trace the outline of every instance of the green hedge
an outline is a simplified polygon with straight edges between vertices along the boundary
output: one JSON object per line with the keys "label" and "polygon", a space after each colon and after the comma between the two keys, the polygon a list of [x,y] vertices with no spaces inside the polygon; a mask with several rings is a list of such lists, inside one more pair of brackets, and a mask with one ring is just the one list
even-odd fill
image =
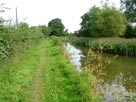
{"label": "green hedge", "polygon": [[43,34],[41,29],[39,27],[35,27],[31,28],[25,23],[20,23],[18,27],[19,28],[16,28],[13,26],[8,27],[8,26],[1,25],[0,28],[0,64],[5,62],[8,61],[9,57],[10,57],[18,53],[26,51],[30,46],[31,48],[31,45],[37,42],[39,42],[39,40],[43,38]]}

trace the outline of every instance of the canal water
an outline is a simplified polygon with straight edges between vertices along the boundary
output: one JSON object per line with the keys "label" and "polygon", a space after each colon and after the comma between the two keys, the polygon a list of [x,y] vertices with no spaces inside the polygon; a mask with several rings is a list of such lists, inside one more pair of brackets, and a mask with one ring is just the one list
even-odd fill
{"label": "canal water", "polygon": [[[136,102],[136,100],[133,99],[136,98],[136,57],[132,57],[122,56],[115,55],[102,53],[92,52],[93,54],[92,59],[90,55],[90,59],[89,57],[90,63],[91,64],[96,63],[93,61],[91,61],[93,59],[94,55],[97,55],[97,58],[101,59],[103,63],[107,61],[109,62],[107,65],[106,64],[102,70],[103,74],[98,75],[98,79],[100,80],[97,86],[98,88],[98,95],[100,95],[103,99],[104,97],[104,102],[127,102],[126,98],[132,99],[132,102]],[[69,43],[68,42],[65,46],[66,49],[70,56],[71,61],[76,67],[78,72],[82,72],[82,68],[88,56],[88,52],[89,48],[79,47],[80,46],[75,46]],[[90,69],[91,71],[91,68]]]}

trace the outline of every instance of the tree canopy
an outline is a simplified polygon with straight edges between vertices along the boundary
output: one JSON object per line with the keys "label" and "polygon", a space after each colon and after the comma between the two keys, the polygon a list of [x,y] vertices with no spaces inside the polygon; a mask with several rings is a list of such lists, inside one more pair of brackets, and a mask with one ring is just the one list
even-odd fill
{"label": "tree canopy", "polygon": [[109,37],[116,36],[124,34],[124,33],[126,26],[126,19],[124,15],[118,10],[114,7],[111,7],[106,4],[101,8],[93,6],[95,7],[93,7],[86,13],[80,18],[82,19],[80,33],[82,36],[97,37]]}
{"label": "tree canopy", "polygon": [[51,29],[51,35],[54,35],[59,36],[63,35],[64,29],[65,28],[61,20],[62,19],[56,18],[54,19],[53,19],[48,23],[48,27],[52,28]]}
{"label": "tree canopy", "polygon": [[121,7],[123,10],[125,15],[130,22],[136,22],[136,0],[121,0]]}

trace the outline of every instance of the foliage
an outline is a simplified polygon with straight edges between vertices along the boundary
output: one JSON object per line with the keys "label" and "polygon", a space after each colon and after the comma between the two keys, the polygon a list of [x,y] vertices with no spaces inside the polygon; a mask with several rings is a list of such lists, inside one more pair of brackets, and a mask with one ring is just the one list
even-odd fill
{"label": "foliage", "polygon": [[45,37],[44,36],[43,31],[42,33],[42,28],[39,26],[31,26],[33,27],[29,28],[30,30],[29,34],[30,32],[29,38],[36,38],[37,39]]}
{"label": "foliage", "polygon": [[136,94],[132,92],[130,92],[130,95],[126,96],[125,96],[127,100],[127,102],[136,102]]}
{"label": "foliage", "polygon": [[106,3],[102,8],[96,7],[95,6],[90,9],[89,12],[86,13],[81,17],[82,19],[80,32],[81,36],[92,37],[109,37],[121,35],[124,33],[126,26],[126,20],[124,15],[118,10],[114,7],[109,7]]}
{"label": "foliage", "polygon": [[[20,52],[24,52],[25,51],[29,48],[30,48],[30,45],[36,41],[37,41],[41,38],[43,38],[43,34],[40,28],[41,27],[32,27],[35,29],[31,29],[27,23],[23,22],[19,23],[18,26],[18,27],[12,25],[5,25],[5,20],[7,24],[7,20],[6,20],[1,17],[0,18],[0,65],[2,65],[2,63],[7,62],[8,58],[11,56]],[[6,10],[10,8],[4,7],[4,4],[1,4],[0,9],[0,14],[4,13],[5,11]]]}
{"label": "foliage", "polygon": [[10,63],[3,65],[5,66],[0,67],[0,81],[0,102],[28,102],[27,98],[29,93],[28,92],[30,89],[32,85],[33,79],[33,77],[37,68],[37,66],[39,63],[39,48],[42,46],[38,47],[36,46],[37,44],[30,49],[26,51],[28,52],[23,53],[23,55],[17,54],[17,57],[12,58],[9,62]]}
{"label": "foliage", "polygon": [[33,44],[37,39],[37,41],[41,38],[43,38],[43,34],[40,29],[36,27],[35,31],[34,33],[34,29],[30,29],[28,25],[29,24],[24,23],[20,23],[17,29],[13,26],[8,26],[10,27],[3,25],[1,25],[0,28],[0,62],[2,63],[3,60],[5,63],[5,59],[6,60],[11,56],[18,53],[19,52],[23,52],[29,48],[33,41]]}
{"label": "foliage", "polygon": [[133,25],[128,24],[124,35],[125,38],[132,38],[136,37],[136,27],[131,26]]}
{"label": "foliage", "polygon": [[23,38],[21,39],[26,38],[28,38],[30,30],[29,32],[29,25],[26,23],[22,22],[18,24],[18,29],[17,27],[18,33],[20,33]]}
{"label": "foliage", "polygon": [[93,50],[97,50],[101,52],[103,51],[104,52],[115,54],[130,56],[136,56],[136,39],[131,39],[115,38],[101,38],[97,39],[93,38],[92,39],[88,38],[76,38],[71,41],[75,44],[82,46],[86,46],[92,48]]}
{"label": "foliage", "polygon": [[[45,101],[48,102],[97,102],[96,96],[94,96],[92,92],[93,90],[91,86],[92,84],[93,76],[91,75],[86,76],[86,74],[78,73],[77,73],[75,69],[70,63],[63,55],[63,52],[60,52],[62,48],[61,45],[55,45],[54,44],[54,38],[51,42],[51,40],[47,40],[46,42],[47,46],[49,46],[51,47],[47,47],[46,50],[46,67],[44,71],[44,77],[43,75],[47,88],[46,86],[45,95]],[[59,38],[56,40],[60,40],[59,42],[63,41]],[[53,47],[50,45],[54,45]],[[65,51],[64,49],[63,51]]]}
{"label": "foliage", "polygon": [[[31,102],[30,97],[32,97],[30,91],[33,90],[34,85],[33,84],[33,80],[38,67],[42,67],[44,68],[40,78],[45,84],[46,82],[46,89],[42,90],[42,92],[46,92],[40,97],[41,102],[46,102],[44,101],[51,102],[98,102],[96,97],[92,92],[92,84],[93,76],[87,74],[77,73],[75,69],[71,64],[69,60],[63,56],[60,52],[62,47],[65,47],[61,45],[57,45],[53,46],[53,40],[47,39],[37,44],[32,46],[32,48],[28,50],[21,56],[17,56],[17,60],[15,57],[11,59],[10,63],[4,66],[0,69],[0,81],[1,79],[0,86],[0,101],[3,102],[10,102],[8,101],[17,102]],[[44,54],[43,59],[44,57],[45,63],[41,66],[39,66],[40,60],[40,54],[41,49],[45,49],[47,51]],[[45,87],[43,85],[42,83],[41,87]],[[46,64],[46,66],[43,65]]]}
{"label": "foliage", "polygon": [[46,38],[47,37],[51,34],[52,31],[50,27],[47,27],[43,25],[44,26],[40,26],[42,30],[42,32]]}
{"label": "foliage", "polygon": [[52,31],[51,30],[51,35],[59,36],[63,35],[64,29],[65,28],[63,24],[62,23],[61,19],[57,18],[56,19],[52,19],[48,24],[48,27],[50,27]]}
{"label": "foliage", "polygon": [[8,57],[6,56],[9,56],[10,52],[9,53],[10,47],[9,38],[8,33],[8,29],[2,25],[0,25],[0,61]]}
{"label": "foliage", "polygon": [[53,42],[52,40],[54,46],[57,45],[62,45],[62,41],[57,37],[52,37]]}
{"label": "foliage", "polygon": [[121,6],[124,12],[124,13],[129,21],[132,22],[136,22],[136,0],[121,0]]}
{"label": "foliage", "polygon": [[81,18],[82,18],[81,27],[81,31],[80,29],[81,33],[82,34],[84,34],[81,36],[87,36],[96,37],[99,35],[95,35],[99,32],[97,26],[96,28],[97,24],[96,26],[98,20],[100,17],[100,12],[101,12],[100,8],[94,6],[94,7],[91,8],[89,12],[85,13]]}

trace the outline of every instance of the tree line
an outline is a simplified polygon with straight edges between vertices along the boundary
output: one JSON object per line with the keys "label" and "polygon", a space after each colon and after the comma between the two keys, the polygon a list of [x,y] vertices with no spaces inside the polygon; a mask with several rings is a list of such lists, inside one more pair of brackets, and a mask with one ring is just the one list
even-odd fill
{"label": "tree line", "polygon": [[81,17],[82,21],[80,25],[81,25],[81,29],[78,31],[77,36],[90,37],[122,37],[129,38],[136,37],[136,27],[132,26],[132,24],[136,22],[136,0],[121,0],[121,8],[120,10],[116,8],[113,6],[109,6],[108,3],[106,3],[102,4],[102,7],[98,7],[94,6],[86,13]]}

